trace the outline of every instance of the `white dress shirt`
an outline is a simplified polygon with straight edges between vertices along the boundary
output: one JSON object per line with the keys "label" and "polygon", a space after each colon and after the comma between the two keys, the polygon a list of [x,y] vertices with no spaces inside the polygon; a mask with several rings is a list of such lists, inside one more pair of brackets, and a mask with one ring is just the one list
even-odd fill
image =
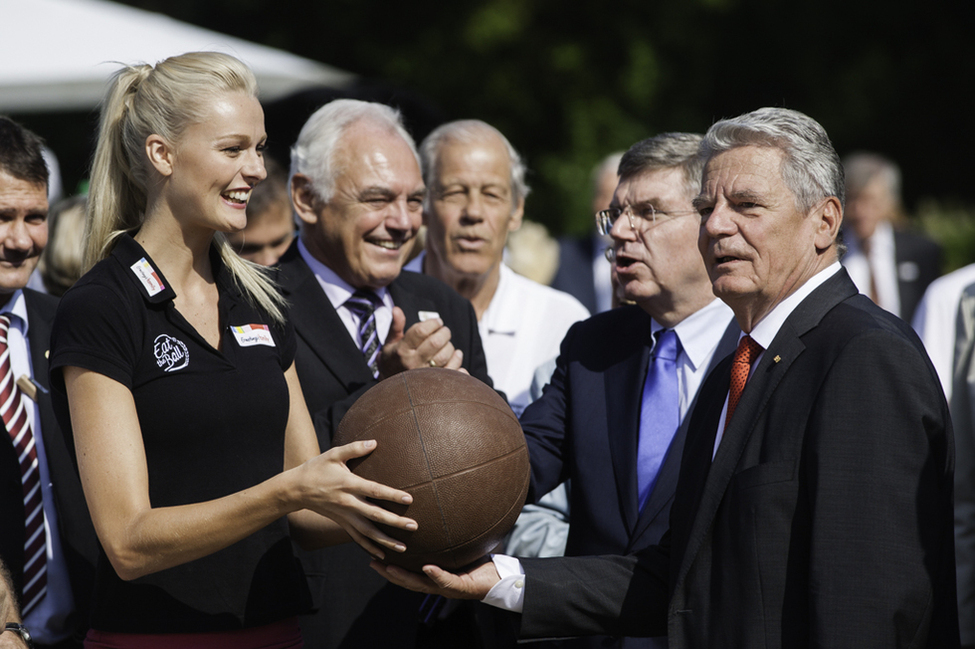
{"label": "white dress shirt", "polygon": [[916,309],[912,323],[913,327],[922,341],[939,377],[947,400],[951,400],[955,355],[957,317],[961,294],[971,285],[975,283],[975,264],[970,264],[935,280],[929,285]]}
{"label": "white dress shirt", "polygon": [[[567,293],[542,285],[520,275],[501,262],[499,283],[489,305],[477,323],[487,364],[488,373],[497,389],[505,393],[512,409],[518,417],[531,401],[531,385],[537,369],[557,356],[562,340],[573,323],[589,318],[589,312],[578,300]],[[423,272],[424,251],[403,268],[408,271]]]}
{"label": "white dress shirt", "polygon": [[[826,268],[820,271],[808,280],[793,293],[777,305],[755,325],[750,333],[743,332],[739,337],[739,341],[747,334],[764,349],[752,363],[749,377],[758,365],[783,324],[799,304],[817,288],[842,269],[839,262],[835,262]],[[712,458],[716,453],[724,432],[729,398],[730,394],[725,396],[724,404],[717,429]]]}
{"label": "white dress shirt", "polygon": [[889,222],[881,222],[877,227],[874,233],[870,238],[869,255],[865,254],[860,242],[853,236],[847,237],[848,252],[843,256],[842,263],[860,292],[871,297],[870,292],[871,276],[877,293],[876,299],[879,306],[892,313],[899,314],[900,310],[898,279],[898,272],[896,261],[893,228]]}

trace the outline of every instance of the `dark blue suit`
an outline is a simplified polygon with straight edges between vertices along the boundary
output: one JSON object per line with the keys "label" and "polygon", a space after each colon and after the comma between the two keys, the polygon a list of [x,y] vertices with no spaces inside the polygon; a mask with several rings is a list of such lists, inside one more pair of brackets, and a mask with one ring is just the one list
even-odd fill
{"label": "dark blue suit", "polygon": [[[527,408],[521,419],[531,453],[532,491],[528,498],[537,498],[571,477],[570,505],[571,519],[566,555],[629,554],[659,542],[668,525],[690,410],[679,429],[661,469],[654,489],[642,511],[638,508],[636,455],[639,432],[642,393],[650,359],[651,337],[651,317],[638,306],[626,306],[595,316],[572,327],[563,341],[555,372],[542,397]],[[722,338],[711,362],[711,368],[735,349],[739,330],[733,321],[725,331],[713,333]],[[628,639],[625,646],[666,646],[666,642],[654,645],[647,639]],[[577,646],[608,646],[604,640],[580,639]]]}

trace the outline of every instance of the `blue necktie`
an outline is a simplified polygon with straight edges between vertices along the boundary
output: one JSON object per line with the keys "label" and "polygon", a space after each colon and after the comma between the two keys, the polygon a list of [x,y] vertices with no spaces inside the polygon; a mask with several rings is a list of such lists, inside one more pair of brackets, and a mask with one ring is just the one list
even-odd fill
{"label": "blue necktie", "polygon": [[380,298],[370,291],[359,289],[345,303],[346,307],[359,317],[359,326],[360,348],[374,378],[378,378],[379,370],[378,365],[379,347],[380,349],[375,319],[375,311]]}
{"label": "blue necktie", "polygon": [[641,511],[653,489],[659,472],[680,422],[679,393],[677,371],[677,358],[682,348],[675,331],[668,329],[657,331],[657,341],[653,351],[653,357],[644,386],[641,409],[637,461],[637,473],[639,504]]}

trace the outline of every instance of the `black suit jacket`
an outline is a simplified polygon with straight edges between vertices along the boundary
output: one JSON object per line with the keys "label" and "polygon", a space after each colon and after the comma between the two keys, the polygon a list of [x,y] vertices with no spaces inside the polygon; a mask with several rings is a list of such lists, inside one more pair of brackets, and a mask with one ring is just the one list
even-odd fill
{"label": "black suit jacket", "polygon": [[900,315],[906,322],[911,322],[914,313],[928,285],[942,274],[942,249],[940,245],[926,237],[909,232],[894,231],[895,262],[900,306]]}
{"label": "black suit jacket", "polygon": [[[566,556],[634,553],[660,541],[668,526],[691,409],[676,434],[645,507],[640,511],[637,498],[637,458],[642,394],[651,352],[651,317],[638,306],[626,306],[594,316],[573,326],[563,341],[556,369],[542,397],[527,408],[521,418],[531,454],[532,490],[528,499],[536,499],[567,479],[571,479],[571,517]],[[718,345],[708,371],[735,349],[740,331],[733,320],[725,330],[712,332]],[[577,641],[573,646],[609,647],[608,640],[590,639]],[[630,641],[626,646],[655,646],[648,640]]]}
{"label": "black suit jacket", "polygon": [[[318,613],[302,618],[302,629],[307,646],[317,649],[331,647],[413,647],[418,629],[418,610],[423,597],[390,584],[368,567],[368,556],[355,544],[347,544],[313,552],[297,550],[306,571]],[[358,398],[376,383],[357,344],[352,339],[311,270],[302,258],[295,242],[284,255],[274,276],[290,306],[289,315],[297,334],[296,366],[306,403],[313,418],[321,447],[324,451],[331,446],[331,436],[343,416]],[[473,308],[470,303],[440,281],[424,275],[404,271],[388,288],[394,303],[404,311],[407,329],[419,320],[418,311],[436,311],[450,330],[453,345],[464,352],[463,365],[472,375],[491,385]]]}
{"label": "black suit jacket", "polygon": [[668,535],[661,544],[627,557],[583,558],[553,562],[525,561],[528,582],[522,628],[526,636],[573,632],[645,635],[667,630],[671,648],[794,647],[952,647],[959,645],[952,536],[953,442],[946,405],[936,376],[919,340],[907,325],[860,296],[843,270],[809,295],[788,318],[754,371],[712,463],[713,440],[729,383],[730,357],[717,367],[702,387],[689,429]]}
{"label": "black suit jacket", "polygon": [[[37,401],[45,452],[53,486],[61,536],[61,546],[65,556],[77,609],[79,629],[86,624],[88,607],[94,581],[94,568],[98,555],[98,543],[88,512],[78,475],[55,417],[49,391],[37,390]],[[4,437],[0,445],[0,553],[10,572],[18,598],[22,592],[23,581],[25,517],[19,463],[2,420],[0,422]],[[47,353],[50,347],[51,326],[59,300],[54,297],[28,289],[24,289],[28,318],[28,336],[34,380],[45,388],[49,387]]]}

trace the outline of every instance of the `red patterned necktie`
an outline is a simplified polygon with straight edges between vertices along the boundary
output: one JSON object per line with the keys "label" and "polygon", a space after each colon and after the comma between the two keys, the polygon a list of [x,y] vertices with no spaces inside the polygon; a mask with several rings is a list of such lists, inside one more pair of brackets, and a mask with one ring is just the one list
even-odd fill
{"label": "red patterned necktie", "polygon": [[752,364],[764,349],[747,334],[740,340],[734,356],[731,371],[731,377],[729,398],[725,426],[727,428],[740,399],[751,370]]}
{"label": "red patterned necktie", "polygon": [[17,385],[12,369],[8,344],[8,333],[11,318],[7,315],[0,315],[0,413],[17,455],[20,466],[25,508],[25,546],[23,575],[22,616],[26,616],[45,596],[47,587],[46,560],[47,541],[42,503],[39,463],[28,413],[30,404]]}

